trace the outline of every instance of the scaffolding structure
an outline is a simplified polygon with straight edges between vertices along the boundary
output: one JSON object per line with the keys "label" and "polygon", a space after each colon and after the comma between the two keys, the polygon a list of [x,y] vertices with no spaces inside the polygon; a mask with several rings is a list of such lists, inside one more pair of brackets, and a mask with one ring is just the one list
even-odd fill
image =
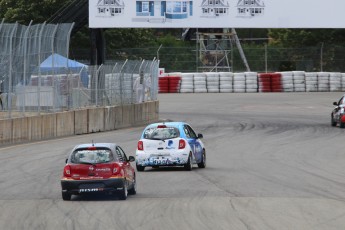
{"label": "scaffolding structure", "polygon": [[231,32],[225,30],[221,33],[196,32],[197,48],[197,54],[198,72],[232,72],[232,54],[233,44],[236,45],[240,53],[243,62],[247,70],[250,71],[249,66],[243,51],[235,29],[232,29]]}

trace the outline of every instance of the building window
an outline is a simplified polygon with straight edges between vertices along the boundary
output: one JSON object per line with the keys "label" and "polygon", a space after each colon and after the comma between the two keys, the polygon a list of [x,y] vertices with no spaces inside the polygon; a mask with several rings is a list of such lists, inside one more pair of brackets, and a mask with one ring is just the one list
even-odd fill
{"label": "building window", "polygon": [[187,11],[187,2],[183,2],[182,4],[183,4],[182,12],[186,13]]}
{"label": "building window", "polygon": [[142,2],[142,12],[149,12],[149,2]]}

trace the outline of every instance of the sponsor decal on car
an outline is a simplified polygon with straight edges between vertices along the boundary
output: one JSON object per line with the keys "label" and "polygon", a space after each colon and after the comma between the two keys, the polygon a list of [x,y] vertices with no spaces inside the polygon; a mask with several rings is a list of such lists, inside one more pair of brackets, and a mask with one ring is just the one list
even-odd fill
{"label": "sponsor decal on car", "polygon": [[108,172],[112,170],[109,168],[97,168],[96,171]]}
{"label": "sponsor decal on car", "polygon": [[79,189],[79,191],[80,193],[85,192],[93,192],[104,191],[104,188],[82,188],[84,189]]}

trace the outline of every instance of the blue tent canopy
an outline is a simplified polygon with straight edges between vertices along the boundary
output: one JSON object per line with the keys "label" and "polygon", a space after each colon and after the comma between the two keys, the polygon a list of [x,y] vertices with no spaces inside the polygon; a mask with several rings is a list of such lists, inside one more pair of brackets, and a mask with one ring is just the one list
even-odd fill
{"label": "blue tent canopy", "polygon": [[88,80],[87,65],[67,58],[61,55],[57,54],[52,54],[40,64],[39,69],[42,75],[43,74],[59,74],[76,73],[80,73],[81,79],[82,84],[83,82],[84,87],[88,87]]}

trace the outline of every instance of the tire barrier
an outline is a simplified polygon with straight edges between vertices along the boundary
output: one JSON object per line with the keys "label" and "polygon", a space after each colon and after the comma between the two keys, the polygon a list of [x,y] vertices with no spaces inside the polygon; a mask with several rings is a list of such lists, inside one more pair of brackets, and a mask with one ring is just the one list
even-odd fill
{"label": "tire barrier", "polygon": [[284,72],[261,73],[253,72],[234,73],[230,72],[214,72],[192,73],[170,73],[166,76],[159,78],[159,93],[243,93],[268,92],[332,92],[345,91],[345,73],[335,72],[316,72],[294,71],[288,71]]}
{"label": "tire barrier", "polygon": [[181,76],[181,82],[180,89],[180,93],[193,93],[194,91],[194,83],[193,85],[194,78],[194,74],[192,73],[182,73]]}
{"label": "tire barrier", "polygon": [[207,87],[206,74],[204,73],[195,73],[194,76],[194,92],[197,93],[207,93]]}
{"label": "tire barrier", "polygon": [[293,73],[291,72],[280,72],[281,76],[281,80],[282,90],[284,92],[294,92],[293,79]]}
{"label": "tire barrier", "polygon": [[165,77],[160,77],[158,83],[158,92],[161,93],[168,93],[169,91],[169,77],[167,76]]}
{"label": "tire barrier", "polygon": [[219,75],[219,79],[220,93],[229,93],[233,92],[233,81],[234,73],[230,72],[220,72]]}
{"label": "tire barrier", "polygon": [[305,73],[305,80],[306,88],[306,92],[317,92],[318,90],[318,77],[316,72],[308,72],[310,73]]}
{"label": "tire barrier", "polygon": [[233,87],[234,91],[234,92],[239,93],[244,93],[245,91],[245,73],[234,73]]}
{"label": "tire barrier", "polygon": [[282,75],[279,73],[262,73],[258,74],[259,83],[258,85],[259,89],[259,92],[283,92],[282,87]]}
{"label": "tire barrier", "polygon": [[305,76],[305,72],[303,71],[294,71],[292,72],[293,76],[293,80],[294,92],[304,92],[306,91]]}
{"label": "tire barrier", "polygon": [[258,73],[254,72],[245,72],[245,92],[250,93],[254,93],[258,92]]}
{"label": "tire barrier", "polygon": [[206,74],[207,90],[208,93],[219,93],[220,91],[219,77],[219,73],[215,72],[211,72]]}
{"label": "tire barrier", "polygon": [[174,76],[170,75],[168,76],[160,77],[158,83],[159,88],[158,86],[159,93],[179,93],[180,91],[181,76]]}

